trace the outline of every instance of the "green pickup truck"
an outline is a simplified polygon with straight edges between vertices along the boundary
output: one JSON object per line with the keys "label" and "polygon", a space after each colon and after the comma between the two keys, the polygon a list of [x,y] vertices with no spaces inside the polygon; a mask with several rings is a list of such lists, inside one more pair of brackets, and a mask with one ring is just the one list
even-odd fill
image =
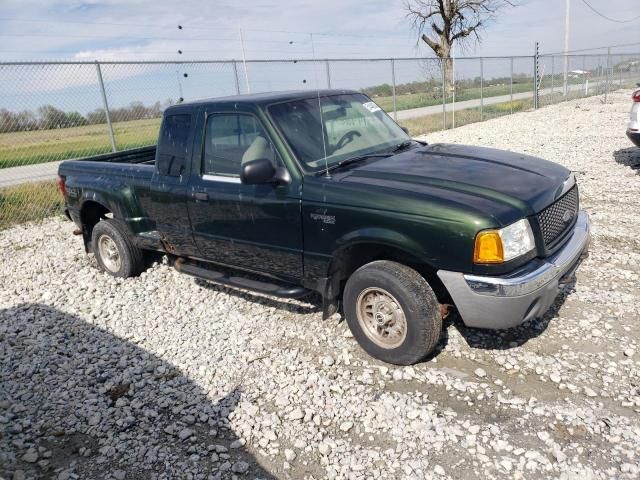
{"label": "green pickup truck", "polygon": [[165,110],[157,146],[64,162],[59,166],[59,183],[66,202],[66,215],[78,225],[87,251],[93,253],[103,271],[122,278],[140,274],[152,255],[164,254],[177,270],[206,280],[276,296],[294,298],[316,291],[322,295],[324,318],[341,309],[355,338],[370,355],[393,364],[412,364],[426,357],[439,342],[443,318],[453,306],[467,326],[492,329],[511,328],[545,313],[557,297],[559,285],[572,275],[589,242],[589,218],[579,207],[578,187],[572,173],[562,166],[530,156],[500,150],[448,144],[429,145],[413,139],[365,95],[353,90],[283,92],[226,97],[174,105]]}

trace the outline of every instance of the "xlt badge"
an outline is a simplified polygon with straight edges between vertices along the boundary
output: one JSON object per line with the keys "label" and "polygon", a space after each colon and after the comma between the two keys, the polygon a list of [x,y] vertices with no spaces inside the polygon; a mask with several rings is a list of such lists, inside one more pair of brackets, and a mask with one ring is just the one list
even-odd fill
{"label": "xlt badge", "polygon": [[311,219],[316,221],[320,221],[326,224],[331,224],[331,225],[335,224],[335,220],[336,222],[335,216],[329,215],[327,215],[325,210],[325,213],[311,213],[310,216]]}

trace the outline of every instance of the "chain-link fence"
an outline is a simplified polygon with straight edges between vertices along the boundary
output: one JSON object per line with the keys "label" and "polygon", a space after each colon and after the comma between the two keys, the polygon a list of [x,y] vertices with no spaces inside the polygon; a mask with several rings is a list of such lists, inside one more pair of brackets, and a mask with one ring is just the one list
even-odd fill
{"label": "chain-link fence", "polygon": [[446,59],[426,58],[245,61],[54,63],[0,63],[0,228],[16,223],[42,218],[59,211],[61,200],[54,182],[59,161],[155,144],[164,107],[183,100],[288,89],[344,88],[365,92],[413,135],[449,128],[571,99],[592,95],[605,95],[612,90],[631,87],[640,81],[640,54],[565,55]]}

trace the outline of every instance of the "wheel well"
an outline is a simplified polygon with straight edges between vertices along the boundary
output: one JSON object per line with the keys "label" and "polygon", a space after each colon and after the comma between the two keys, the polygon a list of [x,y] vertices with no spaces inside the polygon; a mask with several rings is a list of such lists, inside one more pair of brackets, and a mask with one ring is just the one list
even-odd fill
{"label": "wheel well", "polygon": [[82,232],[86,250],[90,252],[91,238],[93,229],[100,220],[113,217],[112,212],[101,204],[94,201],[86,201],[83,205],[80,212],[80,218],[82,226]]}
{"label": "wheel well", "polygon": [[342,249],[334,258],[331,269],[332,275],[338,275],[340,283],[340,295],[343,291],[346,282],[353,272],[362,266],[377,260],[388,260],[403,264],[417,271],[430,285],[437,297],[439,302],[445,304],[451,304],[452,300],[445,287],[437,275],[437,270],[414,255],[398,248],[382,244],[367,243],[365,244],[358,244]]}

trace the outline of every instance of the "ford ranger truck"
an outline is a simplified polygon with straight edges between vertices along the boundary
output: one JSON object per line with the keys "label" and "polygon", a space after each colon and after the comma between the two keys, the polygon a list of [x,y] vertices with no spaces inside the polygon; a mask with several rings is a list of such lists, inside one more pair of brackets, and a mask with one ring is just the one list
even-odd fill
{"label": "ford ranger truck", "polygon": [[488,148],[449,144],[429,144],[413,140],[369,98],[354,90],[280,92],[226,97],[173,105],[165,110],[157,145],[62,163],[59,168],[59,183],[65,199],[65,213],[80,228],[86,252],[94,254],[101,269],[112,276],[129,277],[139,274],[154,255],[164,255],[177,270],[208,281],[290,299],[316,291],[322,296],[324,318],[341,309],[354,336],[365,351],[384,362],[405,365],[421,361],[433,351],[441,335],[443,317],[452,305],[467,326],[489,329],[512,328],[544,314],[554,302],[561,284],[571,276],[589,242],[589,218],[580,208],[575,175],[560,165],[531,156]]}

